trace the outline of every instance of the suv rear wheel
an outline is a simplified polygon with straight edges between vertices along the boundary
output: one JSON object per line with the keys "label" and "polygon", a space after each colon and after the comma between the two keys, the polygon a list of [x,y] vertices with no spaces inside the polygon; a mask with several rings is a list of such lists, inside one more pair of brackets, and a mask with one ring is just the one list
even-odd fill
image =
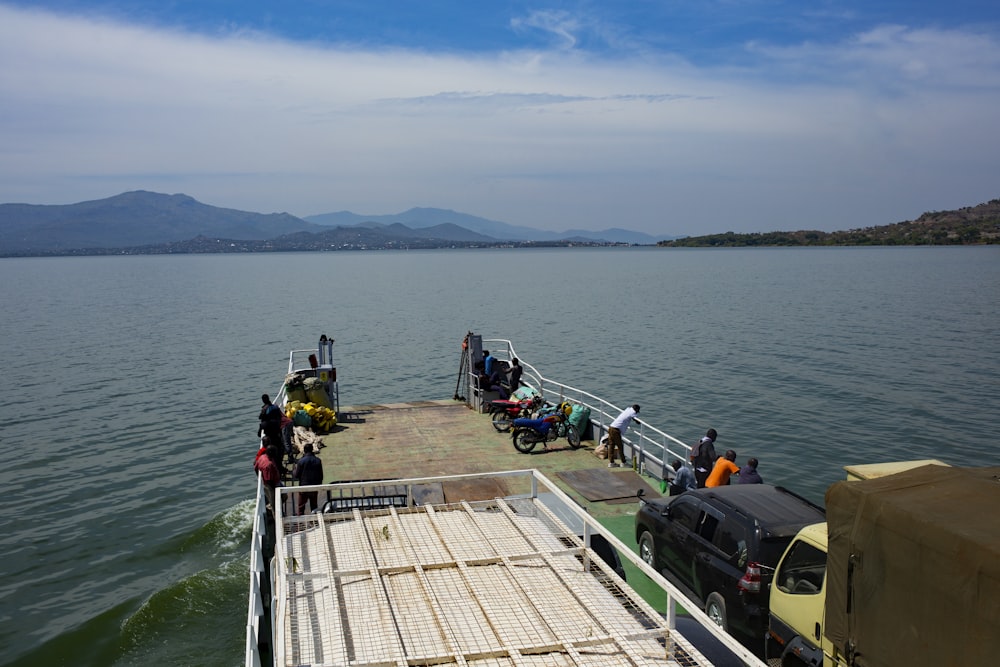
{"label": "suv rear wheel", "polygon": [[643,531],[639,539],[639,555],[642,560],[659,572],[660,568],[657,562],[654,539],[652,535],[649,531]]}
{"label": "suv rear wheel", "polygon": [[713,592],[708,596],[705,607],[705,612],[713,622],[715,622],[719,627],[728,632],[728,627],[725,601],[719,593]]}

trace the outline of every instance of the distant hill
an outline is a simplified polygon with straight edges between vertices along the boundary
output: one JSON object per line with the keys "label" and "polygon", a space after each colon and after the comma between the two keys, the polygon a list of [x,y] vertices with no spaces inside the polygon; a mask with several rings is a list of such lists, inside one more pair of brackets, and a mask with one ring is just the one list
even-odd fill
{"label": "distant hill", "polygon": [[451,224],[477,233],[495,240],[508,241],[545,241],[568,240],[652,245],[664,238],[618,228],[596,231],[571,229],[563,232],[553,232],[513,225],[447,209],[416,207],[398,214],[376,215],[362,215],[346,211],[307,216],[303,219],[317,224],[350,226],[365,225],[375,229],[372,225],[389,225],[400,223],[414,230],[418,230],[443,224]]}
{"label": "distant hill", "polygon": [[[261,214],[205,205],[186,195],[134,191],[103,199],[67,205],[0,204],[0,256],[82,254],[117,252],[186,252],[207,252],[210,247],[225,247],[227,252],[253,252],[273,250],[289,242],[294,248],[327,249],[334,247],[356,248],[435,247],[490,245],[525,242],[555,245],[625,243],[655,243],[653,236],[617,229],[600,232],[572,231],[560,234],[511,225],[445,209],[415,208],[400,214],[381,216],[363,216],[344,211],[301,219],[286,213]],[[311,239],[287,239],[294,234],[324,234],[332,228],[345,228],[345,232]],[[365,229],[364,235],[350,230]]]}
{"label": "distant hill", "polygon": [[967,245],[1000,243],[1000,198],[982,204],[950,211],[926,212],[914,221],[905,221],[887,225],[833,232],[807,230],[743,234],[731,232],[663,241],[657,245],[668,247],[762,247],[785,246],[847,246],[870,245]]}
{"label": "distant hill", "polygon": [[259,214],[205,205],[186,195],[180,194],[169,195],[143,191],[132,191],[105,199],[63,205],[0,204],[0,254],[55,252],[85,248],[126,247],[191,239],[200,235],[207,236],[250,240],[271,238],[292,232],[321,230],[321,227],[286,213]]}
{"label": "distant hill", "polygon": [[517,226],[445,209],[415,208],[393,215],[364,216],[346,211],[299,218],[286,213],[261,214],[205,205],[186,195],[133,191],[105,199],[62,205],[0,204],[0,256],[200,252],[253,252],[463,247],[562,247],[574,245],[641,244],[681,247],[841,245],[941,245],[997,243],[1000,238],[1000,200],[950,211],[924,213],[919,219],[882,226],[828,233],[808,230],[746,234],[727,233],[660,241],[648,235],[615,227],[598,232],[573,229],[558,233]]}
{"label": "distant hill", "polygon": [[[450,223],[442,223],[427,227],[413,229],[401,223],[395,223],[387,225],[371,222],[368,222],[353,226],[371,230],[388,237],[401,239],[405,238],[432,239],[447,241],[478,242],[493,242],[498,239],[471,231],[466,228]],[[341,226],[347,228],[351,226]]]}

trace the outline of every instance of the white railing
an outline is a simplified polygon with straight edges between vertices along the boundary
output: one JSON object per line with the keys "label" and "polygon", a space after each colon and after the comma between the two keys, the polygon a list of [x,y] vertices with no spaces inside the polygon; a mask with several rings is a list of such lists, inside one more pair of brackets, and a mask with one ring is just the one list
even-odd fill
{"label": "white railing", "polygon": [[[266,534],[266,499],[261,478],[258,474],[258,479],[251,542],[249,605],[247,619],[245,657],[245,667],[260,667],[260,622],[265,610],[263,599],[262,576],[268,566],[264,553]],[[270,644],[270,638],[266,639]]]}
{"label": "white railing", "polygon": [[[273,563],[267,563],[265,555],[265,548],[267,539],[267,519],[266,498],[261,477],[258,473],[258,479],[251,542],[250,582],[249,588],[245,654],[245,667],[261,667],[260,642],[261,620],[267,609],[271,610],[270,628],[274,626],[274,603],[264,606],[264,576],[269,581],[273,580],[273,571],[265,576],[265,570],[273,567]],[[288,373],[312,367],[308,355],[317,354],[316,348],[305,350],[292,350],[289,354]],[[339,387],[334,380],[330,394],[334,410],[339,413]],[[277,393],[272,399],[273,403],[280,406],[284,405],[286,397],[285,385],[283,381]],[[264,640],[270,645],[272,638],[268,637]]]}
{"label": "white railing", "polygon": [[[678,607],[697,622],[734,656],[738,657],[742,664],[754,667],[767,667],[751,651],[727,633],[705,614],[697,603],[693,602],[597,520],[543,474],[536,470],[507,471],[391,480],[387,482],[406,489],[408,507],[414,506],[413,490],[415,486],[451,481],[472,480],[488,478],[509,479],[515,488],[528,488],[526,492],[506,497],[539,499],[539,494],[550,494],[558,500],[562,510],[575,516],[582,527],[581,537],[585,546],[590,547],[593,534],[600,534],[618,553],[620,557],[628,560],[665,593],[664,609],[657,611],[673,634],[676,630],[676,611]],[[270,578],[273,583],[272,618],[285,618],[282,581],[289,576],[288,563],[293,561],[285,552],[285,532],[302,530],[324,523],[324,514],[320,512],[305,516],[285,516],[281,508],[294,502],[294,493],[303,489],[319,492],[321,497],[371,485],[371,482],[344,482],[303,487],[278,487],[275,498],[275,550]],[[284,664],[284,640],[276,639],[276,664]],[[706,660],[699,654],[690,664],[708,664]],[[692,657],[697,650],[685,642],[684,650]],[[282,636],[283,630],[272,624],[276,638]],[[517,484],[518,480],[530,480],[530,484]]]}
{"label": "white railing", "polygon": [[[599,441],[622,409],[600,397],[583,390],[545,377],[534,367],[517,354],[511,342],[505,339],[483,340],[483,344],[495,357],[508,361],[516,357],[524,370],[521,380],[541,393],[547,403],[554,405],[564,401],[576,402],[591,409],[590,423],[595,432],[593,439]],[[670,463],[674,457],[687,462],[690,447],[676,438],[642,421],[634,422],[632,427],[623,437],[623,442],[634,468],[659,480],[670,479],[672,470]],[[475,379],[470,370],[470,386],[474,386]]]}

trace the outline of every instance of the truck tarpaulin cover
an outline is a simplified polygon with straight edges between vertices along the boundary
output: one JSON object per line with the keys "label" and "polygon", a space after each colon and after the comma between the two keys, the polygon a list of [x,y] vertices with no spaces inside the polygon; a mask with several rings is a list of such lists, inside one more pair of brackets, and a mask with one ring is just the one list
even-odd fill
{"label": "truck tarpaulin cover", "polygon": [[826,605],[826,635],[849,662],[852,653],[857,667],[889,665],[998,665],[1000,646],[1000,468],[958,468],[930,465],[878,479],[834,483],[826,494],[829,545]]}

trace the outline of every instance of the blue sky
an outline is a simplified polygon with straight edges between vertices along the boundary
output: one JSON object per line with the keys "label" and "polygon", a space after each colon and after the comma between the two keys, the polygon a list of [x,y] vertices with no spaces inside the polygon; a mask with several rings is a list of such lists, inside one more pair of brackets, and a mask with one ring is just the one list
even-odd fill
{"label": "blue sky", "polygon": [[59,204],[98,199],[135,189],[188,194],[207,204],[262,212],[387,214],[418,206],[446,208],[515,224],[553,230],[621,227],[663,236],[798,229],[836,230],[891,223],[1000,197],[1000,2],[706,0],[702,1],[406,2],[297,0],[289,1],[0,1],[0,202]]}

